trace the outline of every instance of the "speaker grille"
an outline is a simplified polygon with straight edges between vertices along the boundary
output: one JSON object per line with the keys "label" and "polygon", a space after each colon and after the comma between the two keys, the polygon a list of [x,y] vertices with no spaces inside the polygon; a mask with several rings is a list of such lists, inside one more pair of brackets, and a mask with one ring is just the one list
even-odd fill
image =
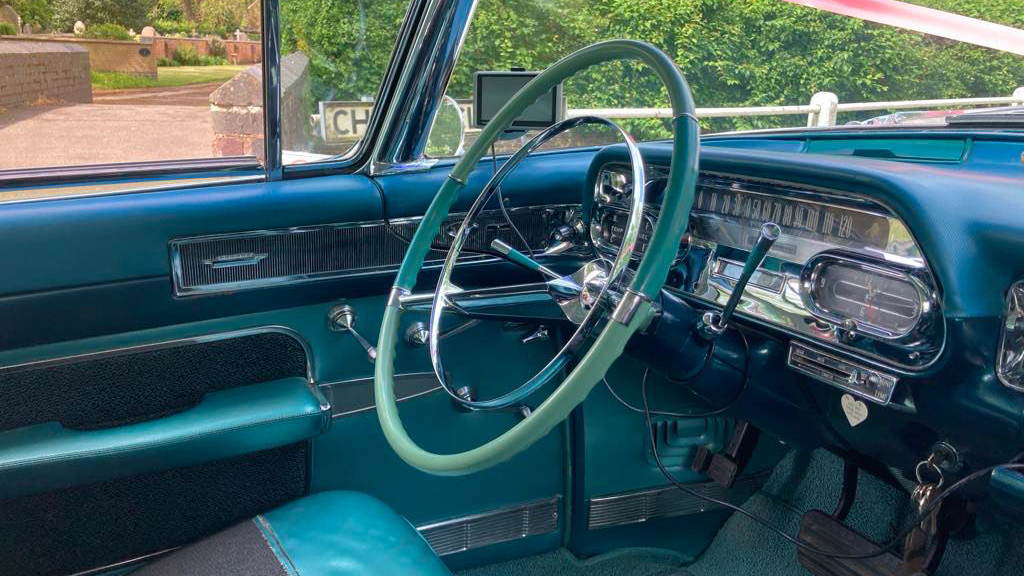
{"label": "speaker grille", "polygon": [[[377,222],[329,225],[236,233],[179,239],[171,242],[172,267],[176,295],[229,291],[391,271],[399,265],[406,251],[407,241],[415,232],[421,219],[409,219],[391,223]],[[553,226],[564,222],[573,206],[510,208],[510,217],[532,249],[543,248]],[[500,239],[522,250],[523,244],[508,224],[500,210],[483,211],[476,221],[479,227],[466,244],[467,249],[489,251],[491,240]],[[450,235],[462,221],[464,215],[451,215],[437,231],[434,246],[445,247],[450,246]],[[428,253],[427,262],[438,263],[444,256],[443,252],[436,250]],[[481,258],[467,254],[466,258]]]}
{"label": "speaker grille", "polygon": [[189,408],[199,402],[209,392],[297,376],[307,376],[308,357],[304,345],[296,336],[269,328],[259,328],[248,331],[98,353],[85,356],[0,369],[0,391],[4,399],[0,411],[0,432],[55,420],[68,429],[94,429],[124,425],[160,417]]}

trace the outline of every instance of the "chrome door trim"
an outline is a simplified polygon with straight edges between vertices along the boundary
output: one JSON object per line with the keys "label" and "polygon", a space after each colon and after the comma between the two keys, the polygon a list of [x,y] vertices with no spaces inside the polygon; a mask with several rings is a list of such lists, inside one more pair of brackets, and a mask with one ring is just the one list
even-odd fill
{"label": "chrome door trim", "polygon": [[[403,395],[398,389],[402,378],[417,377],[435,378],[432,371],[421,372],[401,373],[395,375],[396,389],[396,402],[401,402],[425,396],[438,391],[442,388],[439,383],[431,388]],[[374,385],[374,376],[369,376],[329,382],[322,382],[317,385],[325,399],[329,395],[324,393],[324,389],[329,389],[339,386],[348,386],[367,385],[372,389]],[[374,410],[377,405],[371,401],[369,405],[340,412],[332,412],[332,418],[340,418]]]}

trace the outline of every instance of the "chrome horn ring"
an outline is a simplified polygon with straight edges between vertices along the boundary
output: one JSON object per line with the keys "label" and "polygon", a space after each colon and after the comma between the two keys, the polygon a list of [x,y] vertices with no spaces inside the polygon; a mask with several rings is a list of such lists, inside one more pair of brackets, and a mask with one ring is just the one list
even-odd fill
{"label": "chrome horn ring", "polygon": [[[506,177],[530,154],[549,140],[570,129],[587,124],[604,125],[617,131],[625,142],[630,156],[633,182],[646,182],[643,160],[638,148],[630,135],[614,122],[601,117],[586,116],[563,120],[542,131],[516,151],[491,178],[472,205],[451,241],[434,293],[429,318],[429,352],[434,372],[443,389],[457,403],[471,410],[496,410],[522,403],[527,397],[550,381],[577,355],[587,336],[603,316],[613,291],[624,284],[625,276],[634,253],[642,224],[645,199],[644,186],[634,186],[629,214],[619,251],[612,262],[597,258],[572,275],[548,280],[548,290],[569,319],[579,326],[558,353],[532,378],[514,390],[491,400],[471,400],[460,395],[447,380],[440,354],[441,320],[446,308],[452,305],[450,298],[462,290],[451,283],[451,275],[466,242],[473,230],[474,221],[490,200]],[[576,289],[579,313],[572,313],[571,292]],[[602,267],[603,275],[594,268]]]}

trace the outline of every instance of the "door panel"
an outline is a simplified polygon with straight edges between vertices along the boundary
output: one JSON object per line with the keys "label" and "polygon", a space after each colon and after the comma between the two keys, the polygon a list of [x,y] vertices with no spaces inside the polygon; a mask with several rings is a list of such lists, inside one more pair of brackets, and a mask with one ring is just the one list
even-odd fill
{"label": "door panel", "polygon": [[[13,394],[27,364],[51,370],[71,370],[73,377],[38,376],[20,384],[36,395],[23,401],[76,406],[100,426],[86,430],[49,413],[0,432],[0,461],[46,463],[24,471],[22,486],[39,479],[33,494],[0,496],[0,533],[23,552],[10,557],[10,572],[68,573],[175,547],[310,490],[357,489],[379,496],[420,526],[511,508],[550,498],[567,503],[567,430],[558,428],[527,451],[493,470],[465,477],[432,477],[399,461],[384,440],[373,409],[316,424],[319,386],[368,390],[373,367],[355,338],[328,328],[328,311],[341,301],[355,307],[359,332],[374,342],[395,268],[312,282],[184,297],[174,296],[169,242],[179,238],[295,227],[377,222],[383,218],[416,217],[425,209],[449,167],[440,166],[430,171],[371,179],[356,175],[0,205],[0,245],[16,248],[0,252],[0,393]],[[472,383],[482,397],[493,397],[525,380],[555,352],[557,341],[520,342],[529,327],[483,323],[445,342],[446,363],[456,382]],[[457,410],[441,390],[428,391],[401,403],[412,436],[434,451],[456,451],[481,443],[508,429],[520,416],[514,412],[468,413]],[[583,174],[593,151],[546,154],[529,160],[525,177],[502,188],[514,206],[578,203]],[[308,375],[315,387],[290,385],[279,371],[280,361],[263,366],[241,350],[218,360],[212,352],[224,336],[269,328],[295,335],[308,359]],[[455,565],[559,546],[565,509],[559,508],[558,523],[531,537],[447,557]],[[532,277],[515,266],[486,260],[461,266],[459,281],[467,286],[521,282]],[[398,374],[431,373],[426,349],[399,343]],[[140,361],[140,354],[174,348],[175,341],[199,345],[201,355],[170,356],[163,364]],[[87,362],[127,348],[127,365],[112,371]],[[279,426],[285,410],[308,410],[311,426]],[[71,558],[41,539],[56,533],[67,546],[89,551]],[[488,161],[473,175],[471,187],[478,191],[492,170]],[[126,418],[102,417],[112,403],[127,403]],[[188,531],[168,515],[176,510],[195,520]],[[227,386],[224,373],[243,373],[246,365],[254,370]],[[256,426],[247,434],[228,434],[240,423]],[[426,321],[426,315],[409,313],[405,325]],[[0,411],[0,422],[13,417],[10,401]],[[420,279],[430,289],[435,272],[427,270]],[[91,533],[86,519],[111,528]],[[123,394],[115,397],[103,388],[114,383]],[[102,463],[89,460],[95,448],[104,454]],[[46,434],[31,436],[32,426],[46,427]],[[202,433],[204,445],[183,440]],[[172,402],[173,390],[189,390]],[[468,207],[470,191],[459,205]]]}

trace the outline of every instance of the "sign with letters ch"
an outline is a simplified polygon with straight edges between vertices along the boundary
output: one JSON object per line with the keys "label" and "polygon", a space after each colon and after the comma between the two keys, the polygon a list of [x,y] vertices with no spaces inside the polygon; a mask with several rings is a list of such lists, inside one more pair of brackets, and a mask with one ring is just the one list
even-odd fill
{"label": "sign with letters ch", "polygon": [[[320,117],[319,121],[320,135],[326,143],[349,143],[358,140],[364,136],[374,106],[374,102],[352,101],[319,101]],[[456,100],[463,113],[464,121],[466,126],[471,126],[473,119],[473,105],[471,99]]]}

